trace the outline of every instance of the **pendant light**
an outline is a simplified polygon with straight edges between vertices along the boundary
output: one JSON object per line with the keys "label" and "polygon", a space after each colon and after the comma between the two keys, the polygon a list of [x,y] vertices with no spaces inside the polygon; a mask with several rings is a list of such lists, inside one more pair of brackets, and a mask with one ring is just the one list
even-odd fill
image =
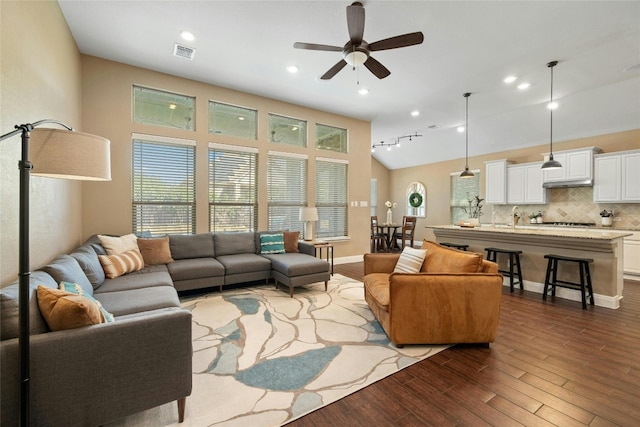
{"label": "pendant light", "polygon": [[549,107],[550,111],[550,152],[549,159],[543,163],[541,168],[546,170],[562,168],[562,164],[554,159],[553,154],[552,142],[553,138],[553,109],[552,105],[553,101],[553,69],[558,63],[558,61],[551,61],[546,65],[550,68],[551,74],[551,91]]}
{"label": "pendant light", "polygon": [[460,178],[469,178],[474,177],[474,173],[469,170],[468,163],[468,107],[469,97],[472,93],[466,93],[462,95],[466,98],[466,110],[465,133],[465,145],[466,149],[465,156],[465,170],[460,174]]}

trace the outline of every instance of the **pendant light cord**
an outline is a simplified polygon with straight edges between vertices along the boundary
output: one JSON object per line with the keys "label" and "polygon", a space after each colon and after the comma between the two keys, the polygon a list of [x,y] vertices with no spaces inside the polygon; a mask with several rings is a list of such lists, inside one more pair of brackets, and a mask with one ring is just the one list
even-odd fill
{"label": "pendant light cord", "polygon": [[[550,154],[552,157],[553,153],[552,147],[553,133],[553,108],[550,108]],[[553,100],[553,69],[557,62],[555,63],[551,62],[549,66],[550,66],[551,70],[551,79],[550,102],[552,106]]]}

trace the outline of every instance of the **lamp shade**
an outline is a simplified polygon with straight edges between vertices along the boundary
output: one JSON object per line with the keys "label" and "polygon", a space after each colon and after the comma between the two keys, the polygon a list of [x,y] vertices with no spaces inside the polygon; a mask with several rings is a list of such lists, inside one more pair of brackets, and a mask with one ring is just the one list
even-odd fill
{"label": "lamp shade", "polygon": [[41,128],[31,130],[29,147],[31,160],[33,165],[32,174],[42,176],[81,180],[106,181],[111,180],[110,155],[110,140],[87,133],[56,129]]}
{"label": "lamp shade", "polygon": [[317,221],[318,219],[318,213],[317,208],[313,207],[302,207],[300,210],[300,215],[299,220],[302,221]]}

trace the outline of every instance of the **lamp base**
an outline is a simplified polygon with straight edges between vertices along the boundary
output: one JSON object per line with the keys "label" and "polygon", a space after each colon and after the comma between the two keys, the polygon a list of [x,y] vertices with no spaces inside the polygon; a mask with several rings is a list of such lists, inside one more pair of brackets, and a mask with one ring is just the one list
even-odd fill
{"label": "lamp base", "polygon": [[304,240],[307,241],[312,241],[313,239],[312,226],[310,221],[306,221],[308,222],[305,222],[304,236]]}

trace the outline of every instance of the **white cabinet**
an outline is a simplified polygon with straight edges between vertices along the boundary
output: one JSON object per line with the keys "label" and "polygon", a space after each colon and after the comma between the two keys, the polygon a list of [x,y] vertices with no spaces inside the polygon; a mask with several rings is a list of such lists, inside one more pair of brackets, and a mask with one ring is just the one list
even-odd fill
{"label": "white cabinet", "polygon": [[547,189],[543,188],[543,171],[541,168],[542,162],[513,165],[507,166],[507,202],[510,204],[545,204],[547,200]]}
{"label": "white cabinet", "polygon": [[640,154],[640,150],[629,151],[595,155],[594,158],[594,181],[593,198],[594,202],[606,203],[625,202],[629,203],[640,202]]}
{"label": "white cabinet", "polygon": [[511,163],[506,160],[497,160],[495,161],[490,161],[485,163],[485,202],[489,204],[507,204],[507,166]]}
{"label": "white cabinet", "polygon": [[[593,176],[593,155],[601,150],[596,147],[589,147],[580,149],[561,151],[553,153],[554,159],[558,161],[562,164],[562,168],[546,170],[543,173],[543,183],[590,180]],[[545,155],[545,161],[548,160],[548,155]]]}
{"label": "white cabinet", "polygon": [[623,246],[624,250],[623,261],[623,269],[625,274],[634,275],[640,275],[640,232],[636,232],[631,236],[625,237]]}

